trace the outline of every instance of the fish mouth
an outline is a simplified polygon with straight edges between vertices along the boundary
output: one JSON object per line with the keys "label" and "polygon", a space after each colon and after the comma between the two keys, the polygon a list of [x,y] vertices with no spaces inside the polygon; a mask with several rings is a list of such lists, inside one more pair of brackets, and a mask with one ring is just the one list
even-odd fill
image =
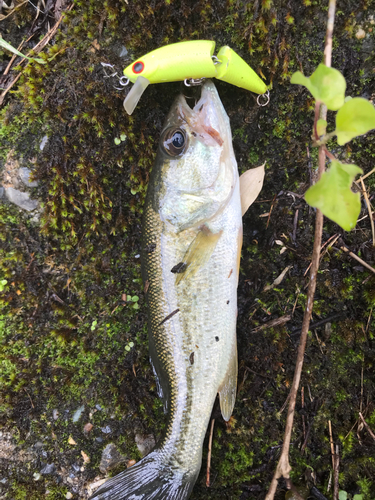
{"label": "fish mouth", "polygon": [[177,99],[176,104],[176,110],[180,120],[186,124],[192,134],[201,139],[208,145],[214,146],[219,144],[220,148],[224,143],[224,138],[230,129],[228,117],[222,104],[216,88],[214,84],[211,80],[206,80],[201,88],[201,96],[192,109],[186,101],[185,96],[181,94]]}

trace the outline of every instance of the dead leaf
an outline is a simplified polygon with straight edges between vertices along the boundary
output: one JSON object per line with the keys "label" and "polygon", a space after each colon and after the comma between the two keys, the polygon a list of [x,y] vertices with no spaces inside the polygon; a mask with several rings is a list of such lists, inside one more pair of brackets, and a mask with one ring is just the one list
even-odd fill
{"label": "dead leaf", "polygon": [[131,459],[133,460],[129,460],[127,463],[127,468],[131,467],[131,466],[135,465],[136,461],[137,460]]}
{"label": "dead leaf", "polygon": [[89,457],[85,452],[81,450],[81,454],[83,458],[84,463],[88,463],[90,462],[90,458]]}
{"label": "dead leaf", "polygon": [[258,196],[262,188],[265,174],[265,170],[264,167],[266,162],[264,164],[256,168],[250,169],[240,176],[240,191],[241,203],[242,215],[244,215],[250,206],[255,200]]}
{"label": "dead leaf", "polygon": [[69,444],[71,445],[75,445],[77,444],[73,438],[71,437],[73,436],[69,436],[68,441]]}
{"label": "dead leaf", "polygon": [[289,269],[290,269],[294,266],[287,266],[282,272],[274,281],[271,285],[266,285],[266,287],[262,290],[264,291],[268,291],[279,285],[283,280],[285,276]]}

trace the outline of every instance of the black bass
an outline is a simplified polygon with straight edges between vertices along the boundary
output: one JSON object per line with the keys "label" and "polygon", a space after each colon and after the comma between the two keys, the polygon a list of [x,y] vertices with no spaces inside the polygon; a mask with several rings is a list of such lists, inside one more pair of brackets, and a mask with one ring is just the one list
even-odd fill
{"label": "black bass", "polygon": [[141,500],[151,499],[180,500],[188,498],[196,481],[201,467],[202,447],[215,398],[219,392],[221,411],[224,419],[229,420],[235,403],[237,379],[236,319],[237,315],[237,289],[242,238],[242,214],[260,191],[263,179],[263,171],[255,178],[252,174],[245,179],[241,202],[239,177],[233,149],[229,120],[213,83],[207,80],[202,88],[201,98],[192,110],[182,96],[178,97],[169,114],[161,136],[157,158],[151,175],[144,212],[142,251],[143,276],[147,291],[149,315],[149,342],[151,359],[162,398],[169,416],[165,434],[158,447],[132,467],[106,482],[91,498],[118,500],[122,499]]}

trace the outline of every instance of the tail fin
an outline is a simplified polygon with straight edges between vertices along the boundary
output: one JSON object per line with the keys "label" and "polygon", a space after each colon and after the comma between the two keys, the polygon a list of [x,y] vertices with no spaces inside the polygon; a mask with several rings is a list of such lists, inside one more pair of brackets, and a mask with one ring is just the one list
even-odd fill
{"label": "tail fin", "polygon": [[172,466],[163,464],[160,458],[160,454],[157,449],[156,449],[133,466],[107,481],[91,496],[89,500],[183,500],[188,498],[195,483],[200,469],[192,473],[188,473]]}

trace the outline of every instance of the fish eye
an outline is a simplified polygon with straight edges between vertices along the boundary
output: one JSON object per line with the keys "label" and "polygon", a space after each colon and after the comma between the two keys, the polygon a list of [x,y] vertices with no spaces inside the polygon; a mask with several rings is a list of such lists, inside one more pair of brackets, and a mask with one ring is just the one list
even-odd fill
{"label": "fish eye", "polygon": [[169,128],[164,134],[162,141],[162,147],[165,152],[170,156],[174,157],[180,155],[185,151],[187,144],[188,140],[186,134],[184,130],[180,128]]}

